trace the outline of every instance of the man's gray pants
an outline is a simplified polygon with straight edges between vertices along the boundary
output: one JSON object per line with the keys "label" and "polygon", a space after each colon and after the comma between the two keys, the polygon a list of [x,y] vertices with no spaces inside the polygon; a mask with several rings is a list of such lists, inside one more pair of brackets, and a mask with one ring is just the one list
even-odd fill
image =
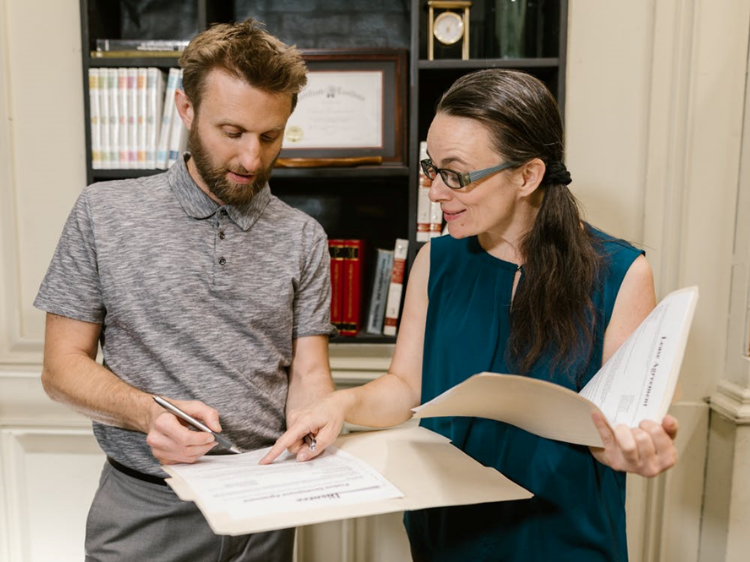
{"label": "man's gray pants", "polygon": [[174,562],[292,562],[295,529],[289,529],[234,537],[215,535],[194,503],[180,500],[170,487],[143,481],[120,472],[107,463],[103,469],[98,489],[88,515],[85,546],[87,562],[139,562],[143,561]]}

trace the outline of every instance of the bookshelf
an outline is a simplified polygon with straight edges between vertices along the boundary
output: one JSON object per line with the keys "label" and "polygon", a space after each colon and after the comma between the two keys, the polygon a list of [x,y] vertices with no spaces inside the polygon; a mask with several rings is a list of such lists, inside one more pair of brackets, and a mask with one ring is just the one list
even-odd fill
{"label": "bookshelf", "polygon": [[[92,163],[88,72],[90,68],[156,67],[165,71],[177,66],[177,56],[93,57],[97,39],[164,39],[187,40],[214,22],[238,21],[250,16],[265,22],[269,32],[305,51],[316,49],[351,50],[373,48],[408,49],[405,105],[402,126],[406,128],[406,145],[403,163],[340,168],[276,168],[270,182],[274,195],[317,218],[331,238],[366,239],[368,250],[393,247],[397,237],[410,240],[406,272],[422,244],[416,241],[419,144],[426,136],[438,98],[456,78],[474,70],[491,67],[521,69],[538,77],[550,87],[563,110],[565,99],[565,78],[568,0],[518,0],[512,4],[523,12],[523,27],[514,26],[516,41],[511,47],[503,39],[508,23],[507,3],[500,0],[474,0],[470,10],[469,60],[462,60],[460,49],[435,42],[435,60],[428,60],[429,11],[426,0],[380,0],[369,2],[351,2],[347,0],[313,0],[298,2],[235,0],[231,2],[211,2],[207,0],[176,0],[155,3],[144,0],[80,0],[88,183],[156,174],[163,170],[137,169],[93,169]],[[336,343],[394,343],[396,338],[362,333],[356,336],[335,338]],[[366,278],[371,277],[372,264],[368,258]],[[368,297],[371,289],[366,281],[363,294]]]}

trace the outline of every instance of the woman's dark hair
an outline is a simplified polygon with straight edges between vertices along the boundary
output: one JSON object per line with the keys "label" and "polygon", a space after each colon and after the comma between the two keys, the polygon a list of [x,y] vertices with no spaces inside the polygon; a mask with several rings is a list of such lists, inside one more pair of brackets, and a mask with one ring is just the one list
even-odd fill
{"label": "woman's dark hair", "polygon": [[546,86],[539,80],[522,72],[497,69],[488,69],[470,73],[457,80],[438,102],[437,111],[446,115],[473,119],[484,125],[489,132],[496,152],[509,161],[524,163],[536,158],[543,160],[547,169],[539,188],[543,190],[543,200],[533,225],[522,241],[524,280],[518,286],[511,312],[511,330],[509,348],[511,365],[521,374],[527,373],[546,350],[556,350],[551,363],[571,367],[580,356],[588,360],[591,356],[595,315],[591,298],[599,261],[599,257],[588,229],[584,227],[577,201],[567,187],[570,177],[563,163],[564,151],[562,122],[556,101]]}

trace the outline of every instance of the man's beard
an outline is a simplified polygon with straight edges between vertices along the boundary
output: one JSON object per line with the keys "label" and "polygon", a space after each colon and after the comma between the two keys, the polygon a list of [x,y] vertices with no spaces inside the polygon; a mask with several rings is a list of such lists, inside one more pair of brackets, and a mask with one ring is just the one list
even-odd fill
{"label": "man's beard", "polygon": [[199,175],[212,193],[225,204],[239,206],[248,203],[255,195],[261,191],[268,181],[276,159],[272,162],[269,168],[256,170],[254,180],[247,184],[241,184],[230,181],[227,176],[229,171],[242,175],[247,175],[251,172],[240,166],[234,169],[221,165],[215,165],[201,139],[196,118],[188,135],[188,147]]}

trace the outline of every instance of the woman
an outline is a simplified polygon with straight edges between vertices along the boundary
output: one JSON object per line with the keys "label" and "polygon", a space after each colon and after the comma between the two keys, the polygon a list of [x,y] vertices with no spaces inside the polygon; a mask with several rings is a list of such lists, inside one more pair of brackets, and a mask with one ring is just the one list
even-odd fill
{"label": "woman", "polygon": [[[643,253],[581,221],[576,200],[567,187],[571,180],[563,162],[563,130],[555,99],[540,81],[524,73],[493,69],[462,76],[441,98],[427,138],[428,157],[421,165],[432,182],[430,198],[441,205],[450,235],[433,240],[421,249],[411,270],[399,336],[389,373],[366,385],[334,393],[312,410],[301,412],[264,461],[269,462],[287,447],[302,460],[313,457],[336,438],[344,421],[378,427],[400,424],[411,416],[411,409],[478,372],[517,373],[580,390],[656,305],[652,275]],[[613,431],[600,419],[595,419],[605,447],[590,448],[548,440],[503,423],[480,418],[436,418],[423,420],[423,425],[450,438],[455,445],[485,465],[492,466],[536,495],[530,500],[422,510],[406,513],[405,522],[415,560],[627,561],[625,525],[625,471],[652,477],[675,464],[677,421],[668,415],[661,424],[646,421],[634,430],[621,425]],[[302,442],[308,432],[316,436],[318,445],[314,453]]]}

